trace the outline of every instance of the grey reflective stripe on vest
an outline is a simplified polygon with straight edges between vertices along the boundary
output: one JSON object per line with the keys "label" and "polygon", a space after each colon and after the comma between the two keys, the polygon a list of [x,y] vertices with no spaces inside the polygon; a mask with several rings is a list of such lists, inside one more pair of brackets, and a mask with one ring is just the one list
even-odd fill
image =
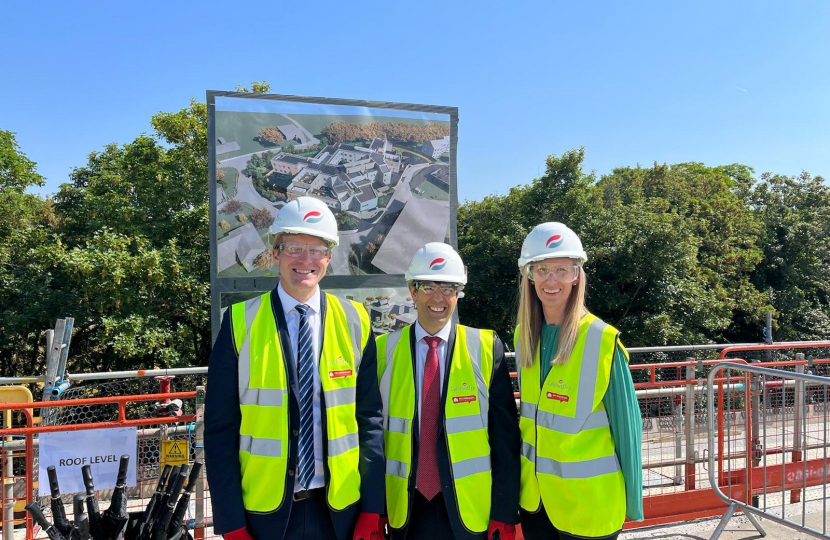
{"label": "grey reflective stripe on vest", "polygon": [[241,451],[246,451],[253,455],[269,457],[281,457],[281,445],[282,441],[278,439],[255,438],[248,435],[240,435],[239,440],[239,446]]}
{"label": "grey reflective stripe on vest", "polygon": [[284,406],[284,401],[287,390],[275,389],[241,388],[239,398],[240,405],[278,406]]}
{"label": "grey reflective stripe on vest", "polygon": [[400,461],[390,459],[386,459],[386,474],[395,476],[403,478],[407,478],[407,465]]}
{"label": "grey reflective stripe on vest", "polygon": [[465,327],[467,348],[470,356],[476,383],[482,427],[487,430],[488,424],[489,399],[488,390],[488,381],[484,380],[481,364],[481,329]]}
{"label": "grey reflective stripe on vest", "polygon": [[587,419],[569,417],[555,414],[545,411],[538,411],[536,420],[538,425],[554,431],[574,435],[584,430],[592,429],[609,426],[608,418],[605,410],[600,410],[590,414]]}
{"label": "grey reflective stripe on vest", "polygon": [[520,406],[520,415],[531,420],[536,421],[536,417],[538,406],[536,403],[521,401]]}
{"label": "grey reflective stripe on vest", "polygon": [[385,368],[380,380],[379,386],[382,399],[382,414],[384,418],[389,418],[389,409],[391,389],[391,380],[393,368],[394,351],[404,331],[400,330],[388,335],[386,339],[386,345],[383,352],[385,359]]}
{"label": "grey reflective stripe on vest", "polygon": [[463,416],[448,418],[445,421],[446,430],[448,434],[458,433],[470,431],[479,430],[483,428],[480,417],[479,415],[470,415],[466,416]]}
{"label": "grey reflective stripe on vest", "polygon": [[250,378],[250,341],[251,330],[256,315],[261,305],[262,295],[246,301],[244,311],[246,332],[245,336],[234,336],[235,340],[243,339],[238,358],[238,386],[240,401],[241,405],[257,404],[260,396],[257,394],[248,393]]}
{"label": "grey reflective stripe on vest", "polygon": [[593,402],[598,373],[603,332],[608,325],[599,319],[595,319],[588,328],[581,366],[575,417],[586,419],[593,410]]}
{"label": "grey reflective stripe on vest", "polygon": [[359,438],[358,433],[349,433],[333,439],[329,439],[327,444],[328,456],[330,457],[342,454],[359,446]]}
{"label": "grey reflective stripe on vest", "polygon": [[[538,426],[568,434],[577,434],[583,430],[605,427],[609,426],[607,414],[604,410],[593,412],[595,391],[597,382],[603,332],[608,325],[599,319],[595,319],[589,326],[586,337],[580,370],[576,404],[574,417],[536,410],[536,406],[528,402],[521,402],[520,408],[521,416],[534,419]],[[540,400],[545,394],[543,389],[540,393]]]}
{"label": "grey reflective stripe on vest", "polygon": [[388,416],[386,424],[387,431],[392,432],[405,434],[409,433],[409,425],[410,421],[408,419]]}
{"label": "grey reflective stripe on vest", "polygon": [[535,446],[523,441],[522,443],[521,452],[523,456],[533,463],[535,463],[536,457],[536,451]]}
{"label": "grey reflective stripe on vest", "polygon": [[352,341],[354,352],[354,359],[355,371],[357,374],[362,358],[362,327],[359,315],[354,304],[350,300],[339,301],[344,310]]}
{"label": "grey reflective stripe on vest", "polygon": [[536,467],[537,473],[550,474],[561,478],[568,479],[590,478],[598,476],[617,472],[620,468],[616,455],[614,455],[588,460],[576,462],[562,462],[549,458],[537,456]]}
{"label": "grey reflective stripe on vest", "polygon": [[456,480],[476,473],[489,472],[491,468],[490,455],[472,458],[452,463],[453,478]]}
{"label": "grey reflective stripe on vest", "polygon": [[345,387],[341,388],[328,390],[324,390],[324,396],[326,407],[331,407],[348,404],[356,403],[356,387]]}

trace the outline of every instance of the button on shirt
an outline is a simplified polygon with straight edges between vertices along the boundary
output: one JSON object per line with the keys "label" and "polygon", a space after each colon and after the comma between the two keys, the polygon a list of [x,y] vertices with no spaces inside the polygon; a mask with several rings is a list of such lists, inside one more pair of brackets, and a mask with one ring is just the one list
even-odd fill
{"label": "button on shirt", "polygon": [[[311,308],[307,311],[306,318],[312,333],[312,342],[314,353],[313,411],[314,433],[314,455],[315,469],[314,476],[308,487],[310,489],[324,487],[323,445],[322,436],[321,383],[319,374],[321,325],[321,294],[318,286],[314,294],[305,304]],[[284,313],[291,344],[294,360],[290,367],[296,380],[297,374],[298,342],[300,314],[295,308],[300,302],[289,295],[279,283],[277,289]],[[294,492],[304,490],[295,478]]]}
{"label": "button on shirt", "polygon": [[[432,335],[426,332],[421,326],[419,322],[415,322],[415,332],[416,344],[415,348],[416,360],[416,371],[415,375],[417,400],[418,406],[418,415],[421,416],[421,406],[424,372],[426,357],[429,348],[424,338]],[[451,322],[446,323],[448,324],[433,336],[441,338],[437,351],[439,359],[439,372],[442,396],[443,398],[443,383],[446,365],[448,341],[451,333]]]}

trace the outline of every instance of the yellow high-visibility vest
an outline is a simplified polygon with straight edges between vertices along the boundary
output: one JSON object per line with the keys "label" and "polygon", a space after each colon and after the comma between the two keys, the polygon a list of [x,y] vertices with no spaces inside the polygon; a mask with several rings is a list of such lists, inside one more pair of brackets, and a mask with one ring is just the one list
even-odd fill
{"label": "yellow high-visibility vest", "polygon": [[622,528],[626,509],[624,480],[616,454],[607,414],[602,400],[608,387],[618,330],[588,313],[581,319],[576,343],[568,362],[563,365],[554,365],[541,385],[540,353],[537,347],[532,368],[519,368],[521,398],[520,411],[520,429],[522,437],[520,507],[531,512],[538,511],[542,501],[552,523],[557,529],[573,535],[595,537],[610,535]]}
{"label": "yellow high-visibility vest", "polygon": [[[444,398],[444,429],[451,465],[454,493],[462,524],[471,532],[480,533],[488,529],[490,517],[492,480],[488,431],[489,389],[493,370],[495,334],[491,331],[475,329],[458,325],[447,384],[447,394]],[[377,341],[378,355],[378,376],[383,405],[384,432],[386,463],[386,486],[387,512],[391,528],[401,529],[409,519],[410,503],[408,487],[412,466],[413,444],[412,429],[416,406],[416,391],[414,366],[410,345],[411,326],[391,334],[380,336]]]}
{"label": "yellow high-visibility vest", "polygon": [[[276,317],[273,311],[270,293],[231,306],[231,325],[234,344],[238,355],[239,403],[242,417],[240,430],[239,451],[244,508],[252,512],[270,512],[279,508],[285,499],[285,479],[289,450],[288,378]],[[330,474],[326,488],[328,504],[335,510],[341,510],[358,501],[360,496],[359,441],[356,413],[356,382],[363,351],[369,339],[369,317],[362,305],[352,302],[342,302],[332,295],[326,294],[326,314],[323,329],[324,336],[319,367],[326,419],[327,462]]]}

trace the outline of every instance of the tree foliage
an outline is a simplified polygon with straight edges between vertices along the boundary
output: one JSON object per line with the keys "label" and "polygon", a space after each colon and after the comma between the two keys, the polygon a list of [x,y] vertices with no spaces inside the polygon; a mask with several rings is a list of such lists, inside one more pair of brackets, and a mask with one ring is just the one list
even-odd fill
{"label": "tree foliage", "polygon": [[822,178],[804,173],[796,178],[766,174],[762,175],[762,180],[747,196],[747,203],[759,217],[763,225],[759,246],[764,254],[753,275],[753,283],[758,290],[767,292],[770,302],[775,309],[776,324],[775,340],[827,339],[830,332],[830,188]]}
{"label": "tree foliage", "polygon": [[282,133],[275,127],[271,126],[267,126],[260,129],[257,136],[262,141],[275,145],[285,139]]}
{"label": "tree foliage", "polygon": [[0,189],[5,192],[13,190],[20,192],[31,186],[43,186],[43,177],[36,172],[36,165],[21,152],[14,133],[0,129]]}
{"label": "tree foliage", "polygon": [[250,218],[251,221],[257,229],[264,229],[268,227],[273,223],[275,218],[269,209],[265,207],[251,211]]}
{"label": "tree foliage", "polygon": [[625,331],[625,342],[631,345],[679,344],[729,340],[758,341],[766,312],[773,311],[779,331],[777,339],[823,338],[828,333],[830,274],[830,190],[821,178],[792,178],[764,175],[756,181],[750,168],[738,164],[711,168],[699,163],[619,168],[600,178],[582,171],[583,149],[547,159],[545,174],[530,184],[511,189],[509,194],[461,204],[458,215],[459,248],[470,274],[466,297],[460,304],[461,318],[470,324],[497,329],[503,335],[512,335],[517,301],[518,268],[516,263],[523,238],[536,224],[547,221],[563,221],[580,235],[590,259],[586,265],[589,310]]}
{"label": "tree foliage", "polygon": [[[774,312],[777,339],[824,339],[830,332],[830,189],[821,177],[760,175],[740,164],[712,167],[697,163],[619,168],[601,177],[583,170],[584,151],[580,149],[547,158],[544,175],[503,195],[493,195],[458,206],[459,249],[471,276],[459,314],[466,324],[494,328],[509,339],[515,319],[519,248],[525,236],[538,222],[563,221],[581,236],[587,251],[588,305],[594,313],[620,328],[628,345],[682,344],[709,341],[757,341],[766,311]],[[180,111],[159,113],[151,118],[152,133],[122,145],[111,144],[91,153],[83,166],[74,169],[53,199],[25,193],[27,188],[44,183],[33,162],[24,155],[12,133],[0,130],[0,244],[0,369],[5,375],[43,373],[43,330],[52,327],[56,318],[72,315],[76,321],[70,357],[69,371],[129,369],[206,364],[210,347],[206,105],[193,101]],[[409,143],[444,136],[409,124],[339,124],[326,134],[330,142],[378,136]],[[256,209],[247,217],[239,200],[225,202],[223,228],[233,218],[264,230],[275,218],[268,208]],[[258,188],[264,190],[272,152],[252,156],[247,168]],[[269,251],[254,262],[263,269],[275,264]],[[372,253],[382,237],[354,248]],[[347,213],[337,215],[340,229],[353,226]],[[259,82],[253,91],[268,91]]]}
{"label": "tree foliage", "polygon": [[[205,105],[192,101],[189,107],[173,113],[159,113],[152,118],[153,136],[142,135],[122,146],[111,145],[90,154],[86,164],[72,171],[68,182],[61,185],[53,201],[40,201],[23,193],[30,206],[14,226],[14,234],[26,238],[27,245],[13,244],[3,235],[2,250],[13,250],[14,273],[18,278],[11,288],[3,287],[5,307],[0,327],[14,321],[16,333],[5,340],[12,352],[0,352],[18,374],[41,373],[44,367],[36,365],[42,330],[52,327],[56,318],[67,316],[76,318],[68,370],[73,371],[148,368],[206,363],[211,344],[209,325],[209,273],[206,118]],[[18,211],[27,209],[17,201]]]}
{"label": "tree foliage", "polygon": [[43,177],[37,173],[35,165],[20,149],[12,132],[0,130],[0,214],[3,218],[0,222],[0,372],[6,375],[25,373],[35,364],[42,345],[41,332],[45,327],[41,322],[49,320],[58,298],[52,289],[54,275],[48,271],[51,253],[56,241],[51,231],[57,225],[53,201],[24,192],[28,187],[43,185]]}
{"label": "tree foliage", "polygon": [[363,123],[334,122],[323,128],[322,133],[331,144],[357,140],[370,141],[375,138],[384,138],[394,142],[409,144],[421,144],[426,141],[443,138],[449,134],[449,126],[441,124],[434,124],[422,125],[403,123],[389,123],[381,124],[377,122]]}

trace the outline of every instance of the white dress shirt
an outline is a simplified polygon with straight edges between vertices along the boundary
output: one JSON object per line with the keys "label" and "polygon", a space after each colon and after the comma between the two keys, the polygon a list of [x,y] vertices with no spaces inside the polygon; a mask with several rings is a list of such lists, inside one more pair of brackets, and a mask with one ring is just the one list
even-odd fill
{"label": "white dress shirt", "polygon": [[443,396],[443,382],[446,364],[448,341],[451,331],[451,321],[446,324],[443,328],[434,335],[430,334],[416,321],[415,326],[415,335],[416,341],[415,346],[416,362],[415,360],[416,371],[415,375],[416,385],[416,393],[419,419],[421,412],[421,403],[426,357],[429,347],[424,338],[433,336],[441,338],[438,347],[440,392]]}
{"label": "white dress shirt", "polygon": [[[321,334],[321,294],[318,286],[315,293],[305,304],[310,308],[305,315],[311,330],[314,361],[314,378],[313,389],[314,457],[315,469],[314,476],[308,487],[310,489],[324,487],[323,445],[322,436],[321,384],[319,371]],[[290,366],[297,381],[298,367],[298,338],[300,313],[294,308],[301,303],[286,292],[280,283],[277,289],[284,313],[293,353],[294,361]],[[304,489],[295,478],[294,492],[300,491]]]}

